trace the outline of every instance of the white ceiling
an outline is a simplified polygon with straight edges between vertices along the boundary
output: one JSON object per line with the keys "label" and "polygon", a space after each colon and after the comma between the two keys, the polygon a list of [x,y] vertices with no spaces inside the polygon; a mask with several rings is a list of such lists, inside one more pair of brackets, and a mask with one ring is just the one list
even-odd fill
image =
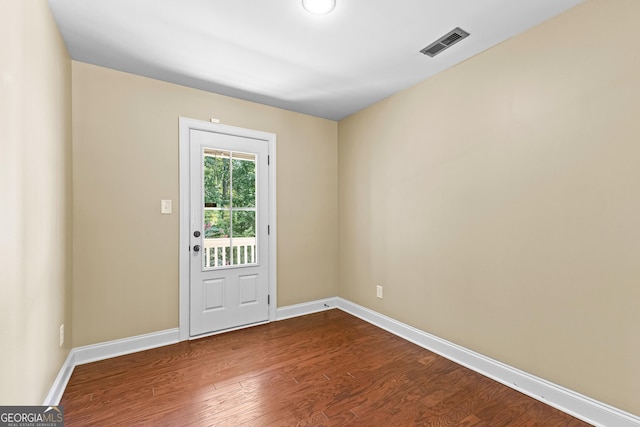
{"label": "white ceiling", "polygon": [[[335,120],[341,119],[371,104],[433,75],[578,4],[583,0],[337,0],[337,7],[330,15],[312,16],[302,8],[301,0],[48,0],[72,59],[178,84]],[[418,51],[456,27],[472,34],[433,59]]]}

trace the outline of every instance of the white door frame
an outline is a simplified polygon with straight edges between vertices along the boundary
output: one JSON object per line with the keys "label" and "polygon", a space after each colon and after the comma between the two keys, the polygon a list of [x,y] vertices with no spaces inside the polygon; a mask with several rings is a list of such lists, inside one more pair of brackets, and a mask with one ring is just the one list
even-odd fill
{"label": "white door frame", "polygon": [[268,264],[269,271],[268,284],[270,298],[269,311],[269,321],[274,321],[276,317],[277,297],[277,267],[276,238],[277,234],[276,221],[276,138],[275,134],[181,117],[179,117],[179,169],[180,203],[179,258],[179,336],[181,341],[190,339],[189,329],[190,315],[190,270],[189,266],[190,260],[189,252],[190,240],[190,154],[189,147],[191,130],[197,130],[255,139],[268,142],[269,168],[269,186],[268,211],[270,232],[268,238],[269,259]]}

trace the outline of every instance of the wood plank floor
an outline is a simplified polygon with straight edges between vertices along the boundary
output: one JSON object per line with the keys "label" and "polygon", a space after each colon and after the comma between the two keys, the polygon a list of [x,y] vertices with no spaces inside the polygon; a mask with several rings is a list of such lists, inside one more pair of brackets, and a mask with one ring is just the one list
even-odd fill
{"label": "wood plank floor", "polygon": [[323,312],[83,365],[76,367],[61,402],[64,407],[66,426],[422,426],[586,426],[589,425],[339,310],[335,309]]}

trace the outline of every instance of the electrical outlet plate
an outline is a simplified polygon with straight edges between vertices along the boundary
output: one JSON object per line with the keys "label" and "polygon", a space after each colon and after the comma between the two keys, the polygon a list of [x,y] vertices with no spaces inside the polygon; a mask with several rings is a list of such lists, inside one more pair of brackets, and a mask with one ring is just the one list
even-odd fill
{"label": "electrical outlet plate", "polygon": [[62,324],[59,329],[59,346],[62,347],[64,343],[64,324]]}
{"label": "electrical outlet plate", "polygon": [[382,299],[383,297],[383,289],[381,285],[378,285],[376,289],[376,293],[377,297],[378,298]]}

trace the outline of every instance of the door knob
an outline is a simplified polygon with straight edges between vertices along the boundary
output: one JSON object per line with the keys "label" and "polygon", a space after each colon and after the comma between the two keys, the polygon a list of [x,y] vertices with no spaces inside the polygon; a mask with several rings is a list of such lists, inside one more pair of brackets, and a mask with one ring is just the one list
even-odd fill
{"label": "door knob", "polygon": [[195,245],[193,248],[194,252],[199,252],[200,250],[200,245]]}
{"label": "door knob", "polygon": [[198,238],[196,237],[200,237],[201,233],[199,231],[196,231],[193,233],[194,237]]}

